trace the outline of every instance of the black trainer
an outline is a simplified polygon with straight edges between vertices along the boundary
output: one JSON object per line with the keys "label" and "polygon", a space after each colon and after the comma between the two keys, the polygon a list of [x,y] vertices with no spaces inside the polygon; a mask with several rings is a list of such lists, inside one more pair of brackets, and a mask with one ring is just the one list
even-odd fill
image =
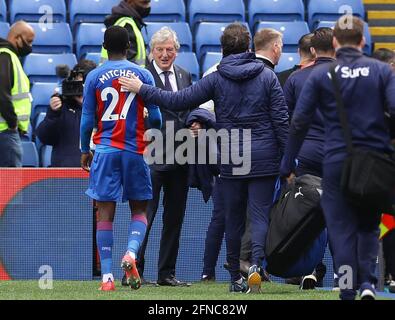
{"label": "black trainer", "polygon": [[248,286],[246,281],[243,277],[242,279],[241,277],[242,281],[240,284],[236,282],[233,282],[231,283],[229,291],[233,293],[246,293],[248,290]]}

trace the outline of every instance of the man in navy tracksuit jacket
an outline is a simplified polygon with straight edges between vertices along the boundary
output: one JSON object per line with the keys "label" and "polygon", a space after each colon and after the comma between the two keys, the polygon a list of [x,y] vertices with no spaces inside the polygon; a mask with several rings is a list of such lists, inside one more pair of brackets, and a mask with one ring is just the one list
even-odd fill
{"label": "man in navy tracksuit jacket", "polygon": [[[283,163],[281,169],[282,175],[287,176],[293,171],[287,159],[295,158],[301,146],[318,107],[322,114],[325,127],[325,137],[323,171],[323,190],[322,205],[328,230],[329,238],[333,252],[334,264],[339,272],[340,299],[354,299],[359,287],[362,299],[374,299],[375,295],[374,285],[377,281],[374,271],[377,257],[380,213],[371,212],[367,215],[361,215],[345,198],[340,188],[340,181],[343,162],[346,156],[346,146],[337,110],[333,86],[329,74],[330,64],[324,64],[313,69],[302,91],[294,112]],[[337,22],[334,32],[334,46],[337,50],[337,74],[341,92],[345,106],[354,146],[384,152],[389,154],[393,152],[387,127],[385,123],[384,107],[387,102],[390,112],[395,115],[395,76],[389,65],[363,56],[362,49],[364,45],[363,32],[363,22],[358,18],[349,16],[346,21],[344,16]],[[344,21],[353,22],[349,28],[343,28]]]}
{"label": "man in navy tracksuit jacket", "polygon": [[[300,96],[303,87],[311,73],[317,66],[324,64],[333,63],[335,60],[335,51],[333,47],[333,29],[324,27],[317,29],[313,34],[311,40],[311,54],[317,57],[313,65],[302,69],[291,74],[284,86],[284,94],[288,107],[291,118],[296,106],[296,102]],[[325,130],[321,111],[317,109],[305,139],[297,157],[298,161],[298,165],[294,170],[297,176],[308,174],[314,175],[322,178],[322,165],[324,156]],[[319,280],[323,278],[326,267],[321,262],[313,274],[303,278],[301,285],[301,289],[313,289]],[[283,165],[294,169],[295,159],[283,159]]]}
{"label": "man in navy tracksuit jacket", "polygon": [[[251,129],[251,139],[247,138],[251,143],[251,150],[243,150],[243,137],[238,140],[239,150],[251,154],[250,171],[238,176],[234,171],[238,166],[231,160],[229,164],[221,163],[220,170],[226,220],[226,230],[227,259],[232,282],[230,290],[234,292],[245,292],[249,289],[240,274],[239,265],[240,245],[245,226],[246,208],[248,202],[252,229],[252,265],[248,285],[251,291],[259,291],[261,282],[259,266],[264,263],[264,248],[269,219],[269,212],[272,202],[275,183],[279,172],[279,166],[288,133],[288,111],[280,84],[274,72],[255,59],[255,54],[247,52],[249,47],[250,35],[248,31],[243,25],[235,23],[227,26],[221,39],[223,57],[217,71],[205,77],[192,86],[176,93],[166,92],[150,86],[143,85],[136,79],[121,79],[121,84],[128,89],[139,93],[143,100],[154,102],[173,110],[179,110],[187,105],[199,105],[209,100],[214,100],[217,128],[225,131]],[[231,149],[229,153],[237,151]],[[222,148],[225,144],[222,139]]]}

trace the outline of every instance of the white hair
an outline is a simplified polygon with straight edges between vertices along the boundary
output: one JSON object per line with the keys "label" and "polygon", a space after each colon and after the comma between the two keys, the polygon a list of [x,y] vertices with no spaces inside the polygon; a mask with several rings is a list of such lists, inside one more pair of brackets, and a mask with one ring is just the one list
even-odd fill
{"label": "white hair", "polygon": [[173,40],[174,42],[175,49],[178,51],[180,49],[180,45],[176,32],[170,28],[165,26],[156,32],[155,32],[150,41],[150,45],[151,51],[152,51],[155,45],[159,43],[163,43],[169,40]]}

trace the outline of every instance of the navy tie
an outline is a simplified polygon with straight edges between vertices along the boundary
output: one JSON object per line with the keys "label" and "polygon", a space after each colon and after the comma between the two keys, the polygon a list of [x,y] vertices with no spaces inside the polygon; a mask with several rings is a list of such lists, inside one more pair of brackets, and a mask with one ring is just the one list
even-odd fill
{"label": "navy tie", "polygon": [[170,82],[169,76],[171,73],[171,71],[164,71],[163,73],[165,78],[164,89],[167,91],[173,91],[173,89]]}

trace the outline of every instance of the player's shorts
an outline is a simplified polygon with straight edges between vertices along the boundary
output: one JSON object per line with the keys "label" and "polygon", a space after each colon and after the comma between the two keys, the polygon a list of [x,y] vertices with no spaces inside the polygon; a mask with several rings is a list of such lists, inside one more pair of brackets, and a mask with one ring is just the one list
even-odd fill
{"label": "player's shorts", "polygon": [[149,168],[144,160],[143,156],[127,151],[121,151],[110,153],[100,153],[96,152],[91,165],[89,181],[89,187],[85,194],[96,200],[105,202],[110,201],[120,201],[125,202],[129,200],[148,200],[152,199],[152,187]]}

